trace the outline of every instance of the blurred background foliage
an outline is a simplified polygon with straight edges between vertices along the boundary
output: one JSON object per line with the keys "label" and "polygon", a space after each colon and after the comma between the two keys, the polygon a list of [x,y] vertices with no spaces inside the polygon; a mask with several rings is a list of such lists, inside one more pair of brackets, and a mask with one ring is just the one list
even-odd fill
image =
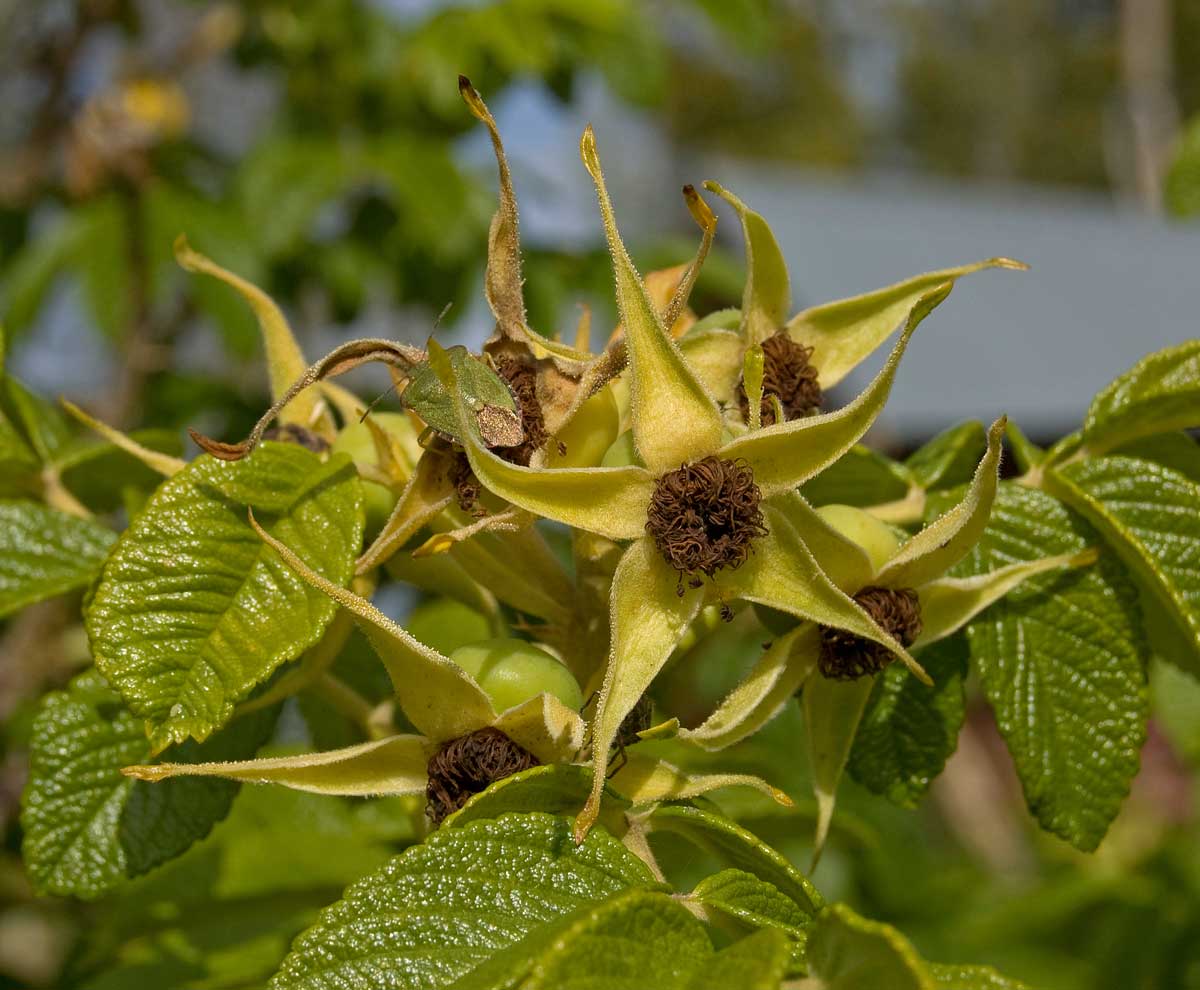
{"label": "blurred background foliage", "polygon": [[[619,177],[624,139],[635,170],[714,151],[836,173],[895,172],[1098,191],[1135,210],[1193,222],[1200,214],[1200,0],[588,0],[325,0],[212,3],[165,0],[0,0],[0,305],[10,368],[52,396],[62,391],[121,427],[196,425],[215,435],[237,435],[261,410],[266,395],[254,319],[226,286],[179,270],[171,249],[176,235],[265,289],[286,308],[313,356],[347,336],[380,335],[421,342],[448,301],[445,335],[481,335],[481,266],[495,191],[489,148],[457,95],[456,74],[465,72],[501,115],[523,198],[531,323],[546,332],[573,327],[581,301],[611,322],[608,270],[585,185],[569,187],[541,158],[545,134],[577,133],[589,113],[621,119],[605,149]],[[1039,987],[1200,989],[1200,840],[1193,783],[1200,755],[1200,689],[1167,669],[1157,683],[1156,716],[1133,797],[1098,854],[1084,858],[1031,827],[1002,747],[981,706],[973,708],[953,763],[920,809],[897,809],[862,793],[848,795],[818,885],[908,932],[928,957],[990,963]],[[17,860],[24,735],[37,693],[64,681],[87,657],[69,606],[51,601],[0,626],[0,833],[0,987],[259,987],[297,932],[350,881],[414,838],[419,808],[399,801],[363,803],[247,788],[230,819],[183,859],[98,905],[33,900]],[[662,679],[665,708],[698,714],[711,707],[758,648],[736,622],[686,665],[696,676]],[[794,749],[796,711],[732,753],[733,763],[804,796],[810,790]],[[668,184],[626,174],[622,188],[676,223],[665,237],[635,237],[644,269],[684,261],[693,235],[684,211],[660,208]],[[804,867],[812,807],[788,815],[737,794],[726,806]],[[286,714],[279,744],[333,746],[355,738],[337,714],[308,699]],[[737,237],[711,259],[694,301],[701,312],[736,303],[741,291]],[[371,698],[387,692],[371,663],[352,650],[341,660],[343,676]],[[697,855],[661,852],[680,878],[709,869]],[[430,639],[454,625],[435,609]]]}

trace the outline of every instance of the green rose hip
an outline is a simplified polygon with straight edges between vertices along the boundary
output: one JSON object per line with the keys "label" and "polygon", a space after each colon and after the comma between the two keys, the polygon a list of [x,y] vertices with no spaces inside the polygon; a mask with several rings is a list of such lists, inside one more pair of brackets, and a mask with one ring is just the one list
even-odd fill
{"label": "green rose hip", "polygon": [[481,640],[456,649],[449,657],[471,675],[489,697],[498,713],[544,693],[552,695],[570,709],[578,712],[583,706],[582,692],[575,678],[565,666],[549,653],[523,640],[507,638]]}

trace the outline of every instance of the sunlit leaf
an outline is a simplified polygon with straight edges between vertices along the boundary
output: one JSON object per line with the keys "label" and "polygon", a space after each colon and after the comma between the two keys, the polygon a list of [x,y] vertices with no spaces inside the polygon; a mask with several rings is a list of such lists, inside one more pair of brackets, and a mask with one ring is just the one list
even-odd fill
{"label": "sunlit leaf", "polygon": [[571,842],[569,821],[540,813],[469,822],[461,828],[443,828],[352,886],[296,942],[270,986],[274,990],[343,990],[383,986],[404,990],[435,990],[456,984],[467,987],[478,970],[480,978],[502,953],[514,949],[499,983],[474,983],[478,986],[509,986],[526,973],[540,931],[571,914],[631,887],[651,887],[655,881],[646,866],[611,835],[596,829],[581,846]]}
{"label": "sunlit leaf", "polygon": [[3,534],[3,546],[0,550],[0,617],[6,616],[32,603],[82,587],[92,580],[116,538],[112,531],[98,523],[61,512],[32,501],[5,501],[0,501],[0,530]]}
{"label": "sunlit leaf", "polygon": [[257,513],[271,533],[287,542],[336,584],[348,581],[362,536],[361,488],[350,460],[337,456],[326,463],[298,445],[269,443],[247,460],[230,464],[202,456],[162,484],[113,547],[84,618],[97,664],[134,713],[148,721],[152,739],[159,748],[191,736],[201,740],[230,717],[236,704],[283,663],[293,659],[318,640],[333,615],[335,604],[304,584],[266,548],[247,522],[248,509]]}
{"label": "sunlit leaf", "polygon": [[1142,436],[1200,425],[1200,339],[1190,341],[1152,353],[1111,383],[1094,398],[1084,423],[1083,436],[1088,450],[1094,454],[1102,453]]}

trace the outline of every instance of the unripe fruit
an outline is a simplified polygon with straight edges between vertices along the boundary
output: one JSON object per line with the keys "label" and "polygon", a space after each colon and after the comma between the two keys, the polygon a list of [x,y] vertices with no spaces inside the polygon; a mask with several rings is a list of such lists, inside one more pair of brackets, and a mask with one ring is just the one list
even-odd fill
{"label": "unripe fruit", "polygon": [[[378,465],[377,452],[370,427],[364,421],[348,424],[339,432],[331,447],[332,453],[346,453],[357,463]],[[376,533],[382,528],[398,499],[398,494],[385,486],[364,479],[363,486],[367,529],[368,533]],[[376,424],[386,431],[404,437],[413,431],[412,424],[403,413],[371,413]]]}
{"label": "unripe fruit", "polygon": [[842,535],[861,546],[868,556],[874,571],[879,572],[900,547],[900,539],[890,526],[862,509],[842,504],[831,504],[820,507],[816,510],[823,520]]}
{"label": "unripe fruit", "polygon": [[422,603],[415,608],[405,623],[405,628],[418,640],[445,655],[449,655],[459,648],[479,641],[489,636],[493,630],[491,623],[485,615],[454,599],[439,597]]}
{"label": "unripe fruit", "polygon": [[502,638],[485,640],[459,647],[449,657],[472,676],[489,697],[496,711],[501,712],[543,693],[551,694],[571,710],[579,711],[583,704],[582,693],[578,683],[568,669],[550,654],[523,640]]}
{"label": "unripe fruit", "polygon": [[[548,444],[547,465],[552,468],[575,467],[590,467],[598,465],[617,436],[619,429],[619,411],[612,390],[606,387],[587,399],[579,408],[567,424]],[[559,454],[558,442],[565,446],[565,454]]]}

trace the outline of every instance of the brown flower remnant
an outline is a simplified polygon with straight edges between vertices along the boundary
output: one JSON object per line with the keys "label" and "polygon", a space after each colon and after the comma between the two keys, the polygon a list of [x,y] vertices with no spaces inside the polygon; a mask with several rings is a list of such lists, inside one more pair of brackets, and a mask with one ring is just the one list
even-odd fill
{"label": "brown flower remnant", "polygon": [[711,455],[659,477],[649,508],[646,526],[662,556],[680,575],[702,573],[711,577],[722,567],[737,568],[750,555],[752,540],[766,534],[760,504],[763,496],[747,463],[741,460],[727,460]]}
{"label": "brown flower remnant", "polygon": [[537,396],[537,371],[533,366],[517,358],[503,355],[496,360],[496,372],[508,383],[518,410],[524,432],[524,439],[518,446],[496,449],[497,455],[511,463],[528,466],[533,455],[545,442],[548,436],[541,406]]}
{"label": "brown flower remnant", "polygon": [[538,765],[540,761],[497,728],[486,727],[446,742],[429,761],[426,814],[435,827],[449,815],[464,806],[472,796],[483,791],[494,782]]}
{"label": "brown flower remnant", "polygon": [[[819,667],[820,673],[828,679],[853,680],[880,672],[895,657],[886,646],[840,629],[823,626]],[[855,602],[868,613],[874,622],[906,647],[912,644],[920,634],[922,626],[917,592],[912,589],[891,589],[869,585],[854,596]]]}
{"label": "brown flower remnant", "polygon": [[449,471],[449,479],[454,488],[457,504],[462,511],[477,516],[485,514],[484,510],[479,506],[478,501],[482,491],[482,486],[473,472],[466,454],[459,450],[449,455],[452,459]]}
{"label": "brown flower remnant", "polygon": [[[762,342],[763,358],[763,384],[761,406],[761,420],[763,427],[775,424],[775,412],[769,396],[777,396],[787,421],[802,418],[818,411],[822,401],[822,391],[818,378],[818,370],[810,362],[813,349],[793,341],[785,330],[781,330]],[[744,419],[749,423],[749,403],[743,382],[739,381],[738,392],[740,407]]]}

